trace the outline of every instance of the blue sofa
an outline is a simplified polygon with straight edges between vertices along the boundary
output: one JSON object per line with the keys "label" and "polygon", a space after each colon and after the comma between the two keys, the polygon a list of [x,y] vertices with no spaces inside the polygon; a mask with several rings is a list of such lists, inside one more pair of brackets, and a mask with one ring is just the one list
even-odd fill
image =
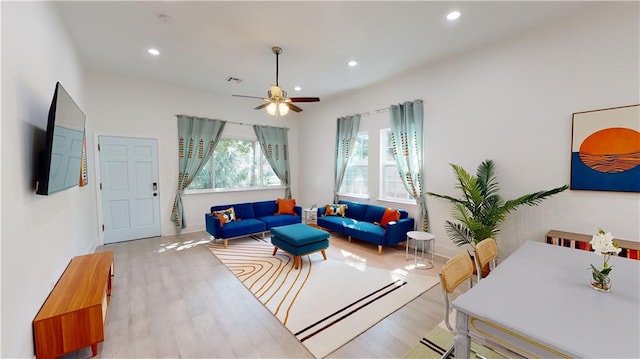
{"label": "blue sofa", "polygon": [[[207,232],[216,239],[223,239],[225,248],[227,247],[228,239],[236,238],[256,234],[262,234],[263,238],[266,232],[275,227],[298,223],[301,223],[302,206],[294,206],[295,215],[289,214],[275,214],[278,210],[278,206],[275,200],[257,202],[232,204],[212,206],[210,212],[205,214],[205,223]],[[211,213],[215,211],[222,211],[231,207],[234,209],[236,220],[221,225],[219,218]]]}
{"label": "blue sofa", "polygon": [[407,212],[403,210],[398,210],[400,213],[400,219],[394,222],[390,222],[385,228],[373,222],[380,222],[385,210],[385,207],[341,200],[337,203],[347,205],[345,217],[329,215],[325,215],[325,207],[318,208],[317,221],[317,226],[348,236],[348,239],[354,238],[378,245],[378,254],[382,254],[382,250],[383,246],[392,246],[406,240],[406,233],[414,230],[414,219],[409,217]]}

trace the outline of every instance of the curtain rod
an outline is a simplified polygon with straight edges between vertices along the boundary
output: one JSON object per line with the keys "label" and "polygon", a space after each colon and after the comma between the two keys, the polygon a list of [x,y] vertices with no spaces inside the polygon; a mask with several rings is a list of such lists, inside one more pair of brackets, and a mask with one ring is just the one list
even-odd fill
{"label": "curtain rod", "polygon": [[[387,108],[383,108],[374,110],[375,113],[380,113],[388,111],[391,108],[389,107],[385,107]],[[366,117],[371,115],[372,114],[368,111],[366,112],[358,113],[356,113],[362,117]]]}
{"label": "curtain rod", "polygon": [[[385,107],[377,109],[375,109],[375,112],[378,113],[388,112],[391,108],[391,106],[387,107]],[[418,100],[413,100],[415,101],[419,100],[420,101],[424,101],[421,99],[416,99]]]}
{"label": "curtain rod", "polygon": [[270,126],[255,124],[251,124],[239,122],[229,121],[225,121],[225,122],[242,126],[249,126],[253,127],[254,125],[258,125],[263,127],[282,128],[287,129],[285,130],[290,130],[290,129],[286,127]]}
{"label": "curtain rod", "polygon": [[[390,110],[391,106],[387,107],[385,107],[373,110],[377,113],[379,113],[388,112]],[[362,113],[368,115],[369,115],[369,112],[364,112],[366,113]]]}

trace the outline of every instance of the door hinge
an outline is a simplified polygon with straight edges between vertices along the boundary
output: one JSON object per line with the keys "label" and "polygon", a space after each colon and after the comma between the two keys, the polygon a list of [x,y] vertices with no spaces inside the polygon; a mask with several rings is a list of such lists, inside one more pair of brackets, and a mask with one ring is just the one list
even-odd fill
{"label": "door hinge", "polygon": [[98,147],[97,145],[98,149],[99,152],[101,149],[100,143],[98,143]]}
{"label": "door hinge", "polygon": [[105,228],[103,223],[102,226],[102,230],[104,233]]}
{"label": "door hinge", "polygon": [[100,190],[102,190],[102,184],[101,182],[99,186]]}

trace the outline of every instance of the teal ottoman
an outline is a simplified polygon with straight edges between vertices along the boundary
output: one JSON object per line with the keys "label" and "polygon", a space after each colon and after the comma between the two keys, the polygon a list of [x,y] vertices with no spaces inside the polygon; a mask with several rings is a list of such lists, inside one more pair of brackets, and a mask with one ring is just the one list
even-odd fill
{"label": "teal ottoman", "polygon": [[289,225],[276,227],[271,228],[271,242],[274,246],[273,254],[274,256],[279,248],[293,255],[294,255],[294,269],[298,269],[301,264],[301,256],[315,252],[320,251],[324,259],[327,260],[325,250],[329,245],[329,233],[301,223]]}

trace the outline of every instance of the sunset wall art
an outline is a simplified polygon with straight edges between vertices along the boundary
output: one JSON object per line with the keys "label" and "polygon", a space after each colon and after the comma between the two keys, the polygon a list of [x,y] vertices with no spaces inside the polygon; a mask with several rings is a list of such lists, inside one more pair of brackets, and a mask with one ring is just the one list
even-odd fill
{"label": "sunset wall art", "polygon": [[573,122],[571,170],[571,178],[570,189],[575,190],[587,190],[633,192],[640,192],[640,105],[628,106],[573,113]]}

